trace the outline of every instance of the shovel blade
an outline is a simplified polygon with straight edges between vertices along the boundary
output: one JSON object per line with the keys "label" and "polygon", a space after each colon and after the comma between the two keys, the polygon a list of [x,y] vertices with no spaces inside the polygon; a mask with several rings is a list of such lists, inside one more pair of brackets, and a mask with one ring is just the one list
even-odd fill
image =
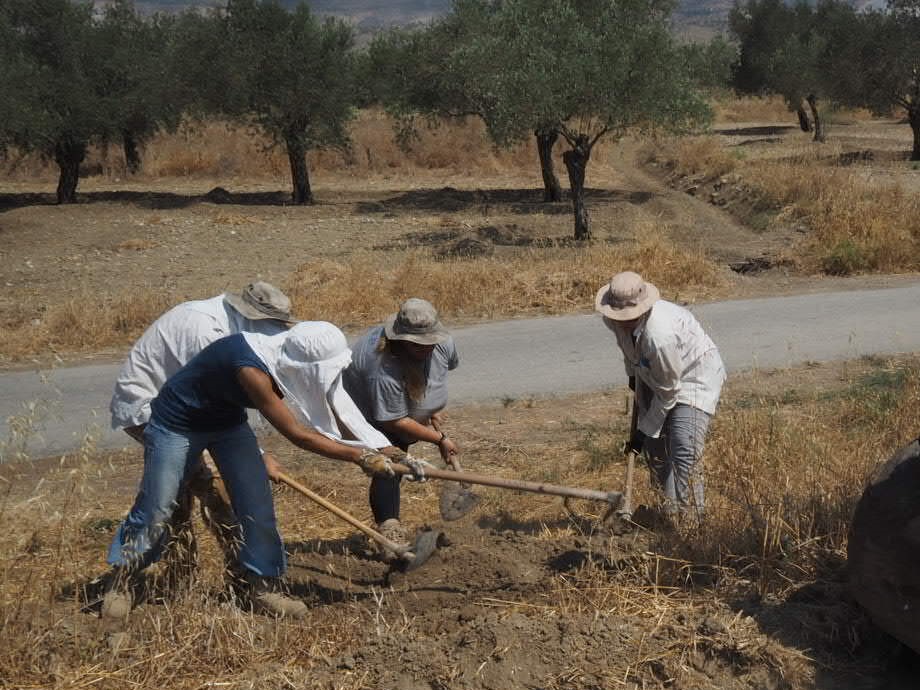
{"label": "shovel blade", "polygon": [[423,565],[435,552],[439,545],[439,538],[442,532],[435,530],[427,530],[420,533],[410,551],[396,562],[396,569],[402,572],[408,572],[416,569]]}
{"label": "shovel blade", "polygon": [[448,482],[442,491],[439,501],[439,508],[442,519],[446,521],[454,521],[461,518],[473,510],[479,503],[480,497],[472,492],[468,484],[456,482]]}

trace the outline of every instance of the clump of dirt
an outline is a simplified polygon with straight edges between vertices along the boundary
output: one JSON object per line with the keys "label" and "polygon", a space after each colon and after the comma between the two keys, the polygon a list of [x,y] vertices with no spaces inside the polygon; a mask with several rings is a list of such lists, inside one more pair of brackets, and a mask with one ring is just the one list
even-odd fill
{"label": "clump of dirt", "polygon": [[498,225],[486,225],[474,228],[463,226],[452,226],[435,230],[407,233],[394,240],[374,248],[384,250],[408,247],[431,247],[436,256],[443,258],[475,258],[494,255],[497,247],[515,248],[524,247],[540,247],[545,248],[566,245],[570,238],[557,238],[536,236],[533,231],[514,223]]}
{"label": "clump of dirt", "polygon": [[[351,605],[345,599],[364,601],[370,623],[360,644],[326,660],[310,673],[318,687],[334,688],[358,679],[367,687],[410,688],[484,688],[504,690],[531,688],[599,688],[626,683],[626,687],[710,688],[786,688],[802,670],[783,656],[783,649],[761,634],[755,621],[709,598],[703,606],[655,606],[651,533],[641,532],[617,536],[598,532],[577,537],[564,531],[511,530],[449,525],[450,544],[419,569],[405,574],[387,573],[386,566],[356,558],[350,548],[309,548],[291,557],[291,577],[307,579],[315,603],[334,610]],[[348,597],[331,595],[348,589]]]}

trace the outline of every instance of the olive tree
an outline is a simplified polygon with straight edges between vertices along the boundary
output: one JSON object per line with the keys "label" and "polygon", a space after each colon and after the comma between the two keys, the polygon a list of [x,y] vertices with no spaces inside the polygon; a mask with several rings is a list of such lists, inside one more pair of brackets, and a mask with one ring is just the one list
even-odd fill
{"label": "olive tree", "polygon": [[912,130],[913,140],[911,160],[920,160],[920,38],[920,0],[891,0],[887,10],[870,12],[859,15],[855,22],[855,29],[847,32],[848,41],[840,43],[840,49],[834,54],[835,74],[839,75],[835,83],[835,90],[841,100],[847,104],[867,107],[877,114],[888,114],[894,110],[903,110]]}
{"label": "olive tree", "polygon": [[[487,0],[456,0],[447,15],[424,27],[395,28],[377,35],[372,41],[363,56],[361,73],[367,101],[381,103],[396,120],[398,140],[405,145],[416,131],[416,119],[422,117],[435,124],[442,118],[487,117],[488,97],[483,98],[484,78],[494,70],[491,56],[472,48],[493,29],[501,4]],[[552,149],[560,134],[551,122],[536,121],[529,124],[535,138],[544,186],[544,202],[560,201],[563,193],[553,166]]]}
{"label": "olive tree", "polygon": [[201,77],[219,85],[219,89],[211,88],[211,101],[221,106],[224,111],[258,127],[276,143],[286,147],[293,183],[292,201],[297,204],[313,203],[306,156],[311,149],[348,146],[347,124],[353,116],[356,97],[354,78],[353,32],[350,26],[336,18],[318,19],[303,1],[289,12],[278,1],[230,0],[222,19],[221,41],[215,45],[212,38],[205,45],[219,46],[221,61],[207,63],[212,71]]}
{"label": "olive tree", "polygon": [[474,96],[485,115],[486,122],[497,142],[509,142],[528,135],[535,123],[546,123],[557,131],[569,148],[563,153],[573,202],[575,239],[587,239],[591,236],[584,193],[587,168],[594,146],[604,138],[618,140],[630,131],[657,129],[681,132],[707,121],[710,109],[694,87],[669,30],[670,3],[662,0],[506,0],[500,4],[490,31],[469,47],[467,63],[479,78]]}
{"label": "olive tree", "polygon": [[55,161],[60,170],[57,192],[58,203],[75,202],[81,164],[92,141],[106,136],[112,131],[113,121],[101,75],[102,66],[92,14],[92,3],[66,0],[6,0],[0,7],[0,23],[6,27],[2,51],[10,58],[0,70],[0,78],[6,102],[1,109],[10,111],[8,116],[0,119],[0,142],[28,151],[37,151]]}
{"label": "olive tree", "polygon": [[131,173],[138,172],[141,163],[140,146],[160,129],[173,130],[180,121],[186,102],[177,86],[180,81],[173,72],[168,58],[172,37],[173,20],[167,15],[157,14],[145,19],[140,16],[131,0],[116,0],[106,6],[98,23],[96,34],[97,48],[101,53],[99,78],[102,83],[112,122],[113,134],[123,145],[126,169]]}

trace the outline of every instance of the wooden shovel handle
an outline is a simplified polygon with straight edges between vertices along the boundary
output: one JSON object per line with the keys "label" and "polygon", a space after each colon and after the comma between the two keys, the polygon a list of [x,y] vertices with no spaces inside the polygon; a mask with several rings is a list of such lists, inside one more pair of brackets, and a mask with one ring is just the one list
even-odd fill
{"label": "wooden shovel handle", "polygon": [[[618,492],[610,492],[561,486],[547,483],[516,480],[469,472],[461,472],[425,467],[425,474],[426,478],[463,482],[548,495],[553,495],[606,502],[614,506],[619,506],[623,498],[622,494]],[[411,469],[395,462],[392,467],[400,475],[412,474]]]}
{"label": "wooden shovel handle", "polygon": [[410,549],[395,543],[373,529],[369,527],[353,516],[321,496],[317,494],[284,473],[279,472],[276,476],[280,481],[296,490],[308,498],[361,531],[373,540],[402,557],[411,556]]}

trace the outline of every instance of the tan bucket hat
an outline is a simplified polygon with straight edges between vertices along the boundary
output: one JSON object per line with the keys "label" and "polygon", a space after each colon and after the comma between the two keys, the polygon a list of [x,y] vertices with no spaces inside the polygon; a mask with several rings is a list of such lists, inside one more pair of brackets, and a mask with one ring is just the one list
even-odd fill
{"label": "tan bucket hat", "polygon": [[610,319],[618,321],[628,321],[638,318],[650,310],[655,302],[660,298],[660,291],[652,284],[644,281],[640,275],[634,272],[626,271],[614,275],[608,284],[604,285],[597,293],[595,301],[595,310]]}
{"label": "tan bucket hat", "polygon": [[410,298],[402,303],[398,312],[389,316],[384,323],[385,336],[391,340],[402,340],[424,345],[434,345],[445,341],[449,337],[449,333],[440,322],[438,313],[434,306],[426,300],[418,298]]}
{"label": "tan bucket hat", "polygon": [[223,300],[246,318],[252,320],[271,319],[281,321],[287,324],[296,323],[290,314],[291,304],[289,299],[281,290],[266,282],[259,281],[249,284],[239,295],[232,293],[226,293]]}

